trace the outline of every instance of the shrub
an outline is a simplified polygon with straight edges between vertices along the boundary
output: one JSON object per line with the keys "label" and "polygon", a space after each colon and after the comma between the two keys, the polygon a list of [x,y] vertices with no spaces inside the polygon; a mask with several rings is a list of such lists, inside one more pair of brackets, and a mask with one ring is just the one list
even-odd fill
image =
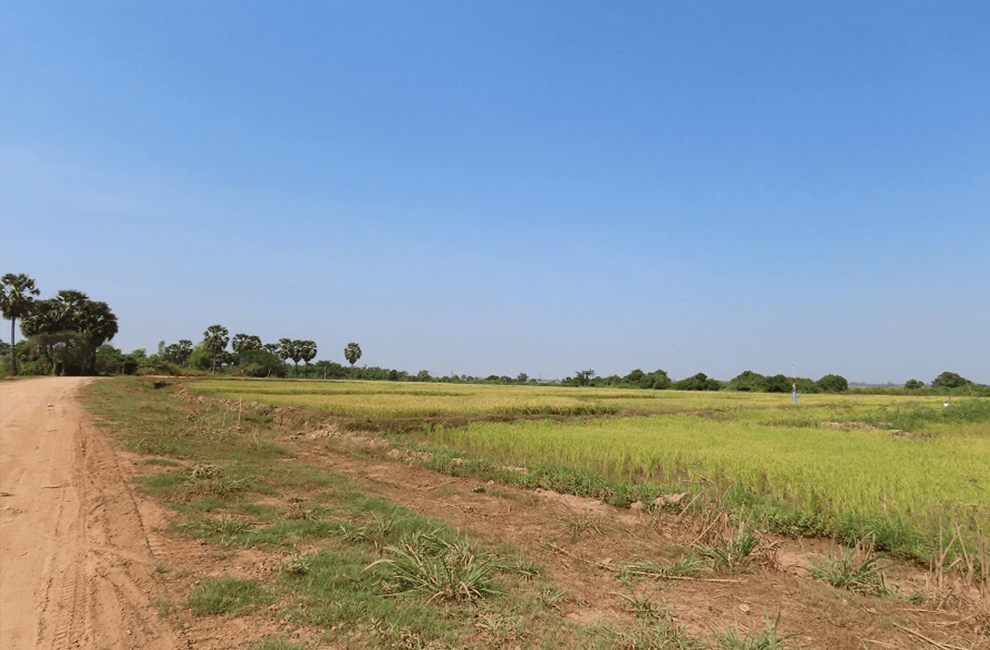
{"label": "shrub", "polygon": [[767,378],[767,386],[766,391],[773,393],[779,392],[784,393],[791,392],[792,386],[791,379],[781,373]]}
{"label": "shrub", "polygon": [[968,380],[953,372],[942,372],[936,379],[932,381],[932,388],[956,388],[968,385],[972,383]]}
{"label": "shrub", "polygon": [[721,385],[717,380],[709,378],[703,373],[699,373],[695,375],[679,381],[673,384],[673,388],[677,390],[714,391],[718,391]]}
{"label": "shrub", "polygon": [[818,380],[817,385],[823,392],[834,393],[841,393],[848,392],[849,387],[848,382],[844,377],[837,375],[829,374]]}
{"label": "shrub", "polygon": [[747,370],[729,381],[729,387],[734,390],[745,392],[767,392],[768,384],[768,379],[767,377],[749,370]]}

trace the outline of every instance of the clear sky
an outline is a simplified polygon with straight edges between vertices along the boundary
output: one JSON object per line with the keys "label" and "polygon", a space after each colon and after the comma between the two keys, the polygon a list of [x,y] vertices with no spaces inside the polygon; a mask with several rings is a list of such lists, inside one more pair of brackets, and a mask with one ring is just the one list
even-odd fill
{"label": "clear sky", "polygon": [[0,271],[34,276],[44,298],[69,287],[109,303],[121,325],[113,344],[127,352],[185,338],[197,341],[212,323],[272,341],[282,337],[316,340],[319,358],[343,362],[343,346],[357,340],[365,363],[417,372],[560,378],[588,368],[602,375],[663,368],[676,380],[698,372],[726,380],[745,370],[877,382],[931,379],[947,370],[990,384],[990,4],[982,0],[841,2],[659,0],[619,2],[538,1],[403,2],[89,1],[1,0],[0,13]]}

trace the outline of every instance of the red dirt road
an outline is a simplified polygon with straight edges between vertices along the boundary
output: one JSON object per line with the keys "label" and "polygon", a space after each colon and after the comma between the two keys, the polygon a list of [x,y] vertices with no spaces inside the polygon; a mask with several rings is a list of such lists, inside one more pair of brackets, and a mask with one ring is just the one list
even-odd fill
{"label": "red dirt road", "polygon": [[88,378],[40,378],[0,384],[0,606],[0,648],[7,650],[59,650],[67,648],[171,650],[182,646],[167,623],[161,622],[149,604],[161,591],[153,572],[155,543],[143,521],[140,507],[105,434],[89,424],[88,417],[74,398]]}

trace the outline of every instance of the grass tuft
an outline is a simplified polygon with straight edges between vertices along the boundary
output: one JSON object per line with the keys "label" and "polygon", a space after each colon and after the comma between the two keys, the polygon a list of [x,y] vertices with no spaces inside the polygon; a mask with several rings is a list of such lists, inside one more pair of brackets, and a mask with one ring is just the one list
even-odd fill
{"label": "grass tuft", "polygon": [[789,637],[781,637],[778,632],[780,617],[779,613],[773,622],[766,618],[764,630],[755,630],[744,633],[740,630],[737,620],[734,625],[723,630],[712,630],[713,634],[723,650],[786,650],[789,646],[784,643]]}
{"label": "grass tuft", "polygon": [[868,595],[883,597],[889,594],[885,581],[883,570],[887,567],[878,565],[878,557],[871,555],[861,562],[857,562],[855,551],[849,551],[844,553],[830,554],[822,560],[814,563],[807,569],[811,576],[834,587]]}
{"label": "grass tuft", "polygon": [[389,546],[384,549],[389,556],[373,563],[366,568],[378,567],[381,574],[381,587],[384,592],[391,595],[418,593],[428,596],[428,601],[473,600],[500,593],[493,583],[494,573],[503,568],[497,557],[471,548],[461,541],[451,542],[435,534],[426,533],[411,536],[406,542],[398,546]]}

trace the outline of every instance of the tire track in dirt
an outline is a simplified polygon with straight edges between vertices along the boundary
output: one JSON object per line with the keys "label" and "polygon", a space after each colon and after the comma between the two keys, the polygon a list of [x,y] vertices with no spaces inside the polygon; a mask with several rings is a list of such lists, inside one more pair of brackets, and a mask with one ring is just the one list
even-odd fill
{"label": "tire track in dirt", "polygon": [[105,434],[92,426],[74,397],[87,380],[75,378],[43,378],[0,384],[0,479],[3,483],[2,521],[3,531],[0,547],[0,647],[21,650],[65,650],[78,648],[171,650],[186,647],[166,622],[160,621],[149,603],[163,590],[154,575],[155,553],[151,538],[133,491]]}

